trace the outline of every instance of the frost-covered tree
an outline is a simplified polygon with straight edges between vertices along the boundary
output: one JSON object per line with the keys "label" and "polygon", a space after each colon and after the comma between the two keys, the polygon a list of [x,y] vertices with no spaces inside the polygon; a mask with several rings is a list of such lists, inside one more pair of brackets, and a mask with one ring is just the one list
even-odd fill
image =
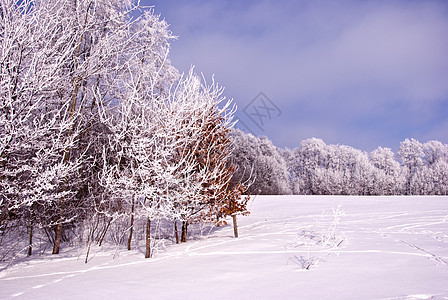
{"label": "frost-covered tree", "polygon": [[[244,201],[240,201],[243,186],[230,181],[235,169],[230,159],[232,149],[229,134],[233,109],[221,97],[222,89],[215,84],[205,85],[193,72],[181,77],[168,59],[171,34],[166,23],[149,8],[138,7],[131,1],[104,0],[52,1],[13,1],[1,0],[0,5],[0,167],[0,224],[2,232],[13,223],[29,227],[31,252],[33,225],[44,229],[54,244],[53,253],[58,253],[64,229],[96,223],[89,227],[89,243],[94,239],[102,241],[111,223],[126,218],[130,220],[128,245],[130,249],[134,218],[146,219],[146,257],[151,255],[151,221],[160,219],[181,220],[186,224],[193,220],[207,221],[212,218],[218,219],[245,209]],[[102,234],[95,235],[99,222],[103,222]]]}
{"label": "frost-covered tree", "polygon": [[300,178],[302,178],[302,182],[303,192],[307,194],[319,194],[320,192],[317,187],[316,176],[317,171],[324,163],[326,155],[326,145],[321,139],[311,138],[313,139],[308,139],[301,142],[301,146],[297,154],[297,162],[298,160]]}
{"label": "frost-covered tree", "polygon": [[372,171],[372,167],[369,162],[367,153],[351,147],[345,146],[339,146],[339,151],[341,156],[340,161],[339,170],[344,171],[344,181],[345,191],[342,193],[349,195],[369,195],[371,188],[371,183],[370,179]]}
{"label": "frost-covered tree", "polygon": [[395,160],[395,155],[390,148],[385,148],[379,147],[370,153],[369,159],[373,166],[374,167],[372,177],[372,195],[393,195],[398,194],[402,191],[403,179],[400,164]]}
{"label": "frost-covered tree", "polygon": [[[287,173],[289,173],[290,191],[299,194],[368,195],[423,194],[444,194],[446,190],[446,172],[445,164],[448,160],[446,146],[437,141],[432,141],[422,144],[414,139],[406,140],[402,143],[398,153],[401,162],[401,166],[391,149],[379,147],[370,154],[348,146],[340,145],[327,145],[322,139],[313,138],[301,141],[301,146],[293,150],[283,149],[279,151],[286,163]],[[250,135],[240,135],[237,140],[237,150],[235,154],[240,169],[251,170],[251,174],[255,173],[255,169],[257,153],[257,144],[254,137],[251,145],[250,141]],[[245,173],[239,172],[241,179]],[[246,175],[245,180],[250,176]]]}
{"label": "frost-covered tree", "polygon": [[304,190],[312,194],[333,194],[342,195],[369,194],[370,188],[369,178],[371,171],[371,167],[368,161],[367,154],[351,147],[334,145],[326,145],[322,140],[316,139],[310,139],[302,142],[302,147],[299,152],[299,161],[303,166],[302,176],[309,190]]}
{"label": "frost-covered tree", "polygon": [[148,71],[158,84],[146,80],[145,84],[151,83],[151,88],[159,93],[169,84],[165,70],[166,53],[161,53],[158,60],[152,58],[166,46],[166,29],[167,25],[150,12],[132,21],[128,13],[137,8],[128,1],[98,0],[94,1],[2,1],[0,6],[2,47],[0,69],[0,112],[0,151],[2,203],[6,209],[2,211],[2,220],[22,218],[49,229],[55,229],[53,253],[58,253],[64,224],[76,224],[98,209],[100,200],[109,200],[97,179],[103,165],[102,152],[113,154],[111,144],[106,142],[113,133],[107,125],[112,114],[104,114],[104,107],[117,107],[124,95],[130,97],[128,82],[135,83],[134,87],[141,88],[136,80],[125,80],[139,74],[134,73],[137,63],[143,64],[145,59],[151,62],[152,69]]}
{"label": "frost-covered tree", "polygon": [[277,149],[285,161],[287,171],[289,175],[288,179],[289,183],[289,189],[291,194],[300,194],[301,188],[303,185],[299,176],[300,172],[300,168],[297,161],[296,153],[298,150],[298,148],[292,149],[287,148],[283,149]]}
{"label": "frost-covered tree", "polygon": [[277,149],[268,138],[264,137],[259,138],[250,134],[246,134],[240,130],[236,129],[232,133],[234,141],[234,150],[233,159],[238,167],[234,180],[240,182],[252,182],[246,193],[253,194],[286,194],[290,193],[289,176],[285,160]]}
{"label": "frost-covered tree", "polygon": [[170,86],[178,76],[176,71],[168,62],[169,41],[172,37],[166,22],[162,20],[151,11],[146,11],[140,18],[133,22],[132,27],[127,34],[127,46],[120,55],[120,66],[109,74],[108,79],[111,83],[109,93],[113,99],[108,106],[102,106],[101,115],[103,122],[111,133],[107,145],[103,146],[103,163],[101,177],[101,182],[110,197],[102,199],[101,207],[111,208],[107,205],[110,201],[121,202],[130,218],[130,229],[128,243],[128,247],[130,251],[134,224],[135,215],[145,216],[147,220],[147,252],[145,256],[150,257],[150,223],[152,219],[160,216],[161,207],[161,200],[158,196],[158,178],[163,175],[155,169],[163,170],[164,166],[160,165],[167,158],[167,154],[176,143],[170,135],[179,124],[169,123],[172,119],[170,115],[168,98]]}
{"label": "frost-covered tree", "polygon": [[397,154],[406,170],[406,175],[405,194],[410,194],[408,195],[414,194],[412,183],[413,182],[413,178],[419,168],[423,166],[423,162],[422,158],[424,154],[422,144],[418,141],[414,139],[407,139],[401,143]]}
{"label": "frost-covered tree", "polygon": [[447,146],[438,141],[430,141],[422,144],[423,155],[421,156],[422,162],[416,170],[411,179],[410,185],[413,194],[426,195],[447,195],[448,174]]}
{"label": "frost-covered tree", "polygon": [[0,71],[2,75],[2,91],[1,144],[0,148],[5,177],[1,187],[8,191],[8,202],[12,202],[15,209],[39,208],[45,216],[44,225],[55,229],[54,246],[53,252],[58,253],[63,223],[71,222],[83,213],[77,210],[84,207],[85,203],[80,194],[81,187],[88,184],[81,174],[90,162],[87,155],[89,143],[87,136],[90,130],[97,103],[93,94],[100,91],[99,87],[102,83],[101,76],[114,66],[116,52],[124,46],[120,35],[123,31],[124,15],[130,4],[126,2],[117,1],[113,6],[109,1],[19,1],[3,1],[0,8],[2,12],[2,64]]}
{"label": "frost-covered tree", "polygon": [[423,144],[422,148],[423,152],[423,163],[430,166],[442,160],[448,160],[448,147],[439,141],[432,140],[427,142]]}
{"label": "frost-covered tree", "polygon": [[210,222],[217,223],[220,219],[237,212],[245,211],[245,200],[240,201],[244,186],[239,183],[232,183],[231,179],[235,172],[235,168],[231,160],[231,155],[233,150],[229,132],[233,125],[232,118],[234,111],[231,105],[231,101],[227,101],[222,95],[222,89],[216,84],[206,85],[196,76],[191,71],[174,95],[177,105],[190,107],[190,111],[181,118],[182,122],[179,127],[182,131],[176,136],[187,142],[176,150],[176,161],[183,161],[180,170],[184,173],[177,177],[182,180],[172,189],[175,194],[173,201],[173,220],[182,220],[182,241],[186,241],[186,232],[188,224],[196,222]]}
{"label": "frost-covered tree", "polygon": [[[289,168],[294,174],[298,193],[303,194],[325,194],[348,195],[366,195],[375,194],[375,181],[373,180],[378,172],[369,157],[367,153],[348,146],[332,145],[327,145],[320,139],[314,138],[302,141],[301,147],[294,150],[294,159],[290,161],[296,165]],[[380,160],[380,154],[378,151],[373,154],[374,159]],[[388,160],[387,163],[391,164],[399,169],[399,165]],[[393,155],[390,151],[388,159],[393,159]]]}

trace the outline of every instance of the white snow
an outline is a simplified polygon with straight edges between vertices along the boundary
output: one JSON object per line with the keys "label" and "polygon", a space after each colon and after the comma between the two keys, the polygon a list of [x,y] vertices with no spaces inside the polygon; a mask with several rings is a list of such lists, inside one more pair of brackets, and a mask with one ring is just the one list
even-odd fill
{"label": "white snow", "polygon": [[86,265],[82,253],[67,252],[60,256],[40,256],[20,263],[0,272],[0,299],[7,299],[448,299],[448,197],[373,197],[311,196],[256,196],[249,206],[252,215],[238,218],[240,238],[232,238],[233,230],[230,226],[214,231],[211,235],[181,244],[168,247],[167,251],[157,254],[153,259],[145,259],[139,251],[121,252],[114,258],[115,251],[97,252]]}

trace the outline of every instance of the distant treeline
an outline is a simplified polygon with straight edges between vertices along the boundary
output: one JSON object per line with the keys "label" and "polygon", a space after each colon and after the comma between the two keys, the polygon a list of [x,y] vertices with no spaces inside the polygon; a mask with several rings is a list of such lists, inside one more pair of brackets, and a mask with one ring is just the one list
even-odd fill
{"label": "distant treeline", "polygon": [[302,141],[301,146],[294,149],[280,149],[274,146],[268,138],[254,136],[236,129],[232,132],[235,147],[233,157],[235,162],[239,167],[234,177],[235,181],[252,182],[247,192],[251,194],[293,194],[316,195],[448,195],[448,145],[444,144],[439,141],[431,141],[422,143],[414,139],[407,139],[402,142],[396,154],[390,149],[380,147],[369,153],[345,145],[328,145],[321,139],[313,138]]}

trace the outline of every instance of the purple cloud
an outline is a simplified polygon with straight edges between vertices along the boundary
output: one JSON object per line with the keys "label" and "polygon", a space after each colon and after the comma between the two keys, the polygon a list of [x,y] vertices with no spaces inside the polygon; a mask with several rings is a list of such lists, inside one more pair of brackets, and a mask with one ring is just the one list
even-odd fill
{"label": "purple cloud", "polygon": [[[323,138],[340,139],[332,142],[346,143],[366,150],[381,145],[396,148],[401,140],[411,136],[422,139],[435,138],[448,143],[448,134],[438,128],[447,122],[448,111],[440,111],[448,100],[448,3],[444,1],[281,1],[250,1],[246,2],[216,1],[191,1],[177,3],[165,0],[155,2],[156,8],[172,25],[172,31],[180,37],[172,46],[172,62],[185,72],[191,65],[196,65],[196,70],[208,76],[215,74],[218,81],[226,87],[226,95],[235,99],[241,108],[245,106],[261,91],[270,97],[285,113],[264,132],[279,146],[298,146],[298,139],[316,135]],[[391,128],[384,128],[385,122]],[[278,134],[280,127],[283,134]]]}

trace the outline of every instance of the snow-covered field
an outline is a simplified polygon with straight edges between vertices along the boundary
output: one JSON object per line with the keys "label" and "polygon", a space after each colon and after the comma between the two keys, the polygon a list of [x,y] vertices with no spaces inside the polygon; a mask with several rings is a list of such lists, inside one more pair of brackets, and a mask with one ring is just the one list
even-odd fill
{"label": "snow-covered field", "polygon": [[0,272],[0,299],[448,299],[448,197],[351,197],[257,196],[249,206],[252,215],[238,218],[240,238],[234,239],[231,226],[215,231],[208,236],[170,247],[163,253],[158,253],[153,259],[145,259],[139,251],[121,252],[114,258],[115,251],[102,251],[93,256],[88,264],[84,264],[84,256],[69,252],[59,256],[43,256],[16,264]]}

